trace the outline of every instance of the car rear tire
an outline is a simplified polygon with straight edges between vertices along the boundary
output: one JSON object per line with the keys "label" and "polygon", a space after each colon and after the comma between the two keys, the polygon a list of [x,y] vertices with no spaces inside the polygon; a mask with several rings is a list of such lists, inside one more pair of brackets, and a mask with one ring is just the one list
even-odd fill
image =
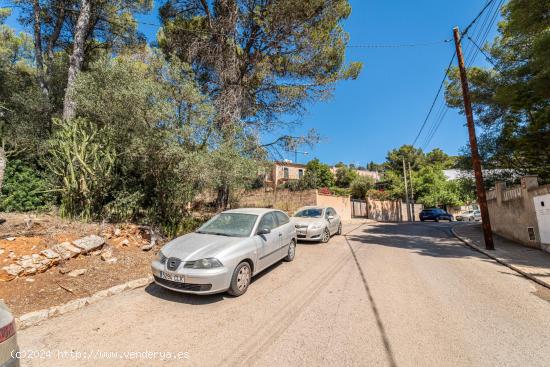
{"label": "car rear tire", "polygon": [[338,235],[342,235],[342,224],[340,223],[336,234]]}
{"label": "car rear tire", "polygon": [[231,280],[230,287],[228,290],[229,294],[236,297],[243,295],[247,290],[250,283],[252,273],[251,268],[248,262],[241,262],[235,269]]}
{"label": "car rear tire", "polygon": [[330,238],[330,232],[328,228],[325,228],[322,235],[321,240],[322,243],[326,243],[329,242]]}
{"label": "car rear tire", "polygon": [[293,261],[295,256],[296,244],[295,240],[293,239],[290,244],[289,247],[287,255],[284,259],[284,261],[289,262]]}

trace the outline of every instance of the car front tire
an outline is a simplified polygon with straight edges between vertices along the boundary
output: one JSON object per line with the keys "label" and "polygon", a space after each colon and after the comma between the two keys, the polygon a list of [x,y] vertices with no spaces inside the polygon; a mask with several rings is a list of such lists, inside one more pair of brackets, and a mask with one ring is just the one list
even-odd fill
{"label": "car front tire", "polygon": [[290,244],[289,247],[287,255],[284,259],[284,261],[289,262],[293,261],[295,256],[296,246],[296,241],[293,239]]}
{"label": "car front tire", "polygon": [[330,232],[328,228],[325,228],[322,235],[321,241],[322,243],[326,243],[329,242],[330,238]]}
{"label": "car front tire", "polygon": [[342,224],[340,223],[337,231],[337,235],[342,235]]}
{"label": "car front tire", "polygon": [[241,262],[235,269],[231,280],[230,287],[228,290],[229,294],[236,297],[243,295],[247,290],[250,283],[252,274],[250,265],[246,262]]}

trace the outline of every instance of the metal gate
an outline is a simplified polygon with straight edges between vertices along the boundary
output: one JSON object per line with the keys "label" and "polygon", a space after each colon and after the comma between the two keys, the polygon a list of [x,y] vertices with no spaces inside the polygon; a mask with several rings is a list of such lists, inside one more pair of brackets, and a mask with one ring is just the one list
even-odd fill
{"label": "metal gate", "polygon": [[361,217],[366,218],[368,214],[367,211],[367,202],[363,200],[352,199],[351,201],[352,217]]}

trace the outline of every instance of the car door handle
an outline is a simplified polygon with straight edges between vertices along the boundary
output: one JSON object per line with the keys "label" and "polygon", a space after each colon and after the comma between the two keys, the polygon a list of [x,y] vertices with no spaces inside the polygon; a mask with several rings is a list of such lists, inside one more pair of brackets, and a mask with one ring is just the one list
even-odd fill
{"label": "car door handle", "polygon": [[278,237],[282,237],[282,233],[277,234],[280,236]]}

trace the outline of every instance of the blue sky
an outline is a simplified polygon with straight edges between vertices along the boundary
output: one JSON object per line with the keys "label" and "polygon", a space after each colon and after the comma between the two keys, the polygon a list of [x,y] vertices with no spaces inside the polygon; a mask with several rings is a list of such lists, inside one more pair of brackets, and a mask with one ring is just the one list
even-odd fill
{"label": "blue sky", "polygon": [[[310,105],[306,114],[300,117],[301,126],[290,129],[282,129],[265,136],[266,141],[283,134],[301,135],[314,127],[323,138],[323,142],[312,148],[303,146],[300,151],[308,151],[308,156],[300,155],[298,159],[301,163],[315,157],[332,164],[339,161],[364,165],[370,161],[383,162],[388,150],[413,142],[432,102],[454,50],[454,44],[450,42],[420,47],[384,48],[348,48],[347,61],[361,61],[364,65],[360,77],[354,81],[339,82],[336,86],[333,97],[329,100]],[[423,43],[451,39],[453,26],[465,27],[480,11],[487,0],[474,0],[459,2],[435,0],[411,0],[379,1],[351,0],[352,14],[343,25],[350,36],[350,45],[395,44]],[[449,154],[457,154],[467,141],[465,118],[453,110],[449,110],[430,143],[426,147],[428,151],[438,146]],[[140,29],[152,42],[155,38],[157,27],[140,24]],[[137,17],[141,21],[158,23],[157,1],[153,13]],[[8,21],[8,25],[21,29],[14,14]],[[474,65],[487,65],[481,54],[474,61]],[[417,146],[423,147],[426,131],[418,139]],[[494,25],[487,39],[492,40],[497,31]],[[472,45],[464,43],[466,56]],[[427,131],[435,119],[430,119],[427,124]],[[285,158],[294,159],[294,154],[288,153]],[[434,112],[438,112],[439,101]]]}

